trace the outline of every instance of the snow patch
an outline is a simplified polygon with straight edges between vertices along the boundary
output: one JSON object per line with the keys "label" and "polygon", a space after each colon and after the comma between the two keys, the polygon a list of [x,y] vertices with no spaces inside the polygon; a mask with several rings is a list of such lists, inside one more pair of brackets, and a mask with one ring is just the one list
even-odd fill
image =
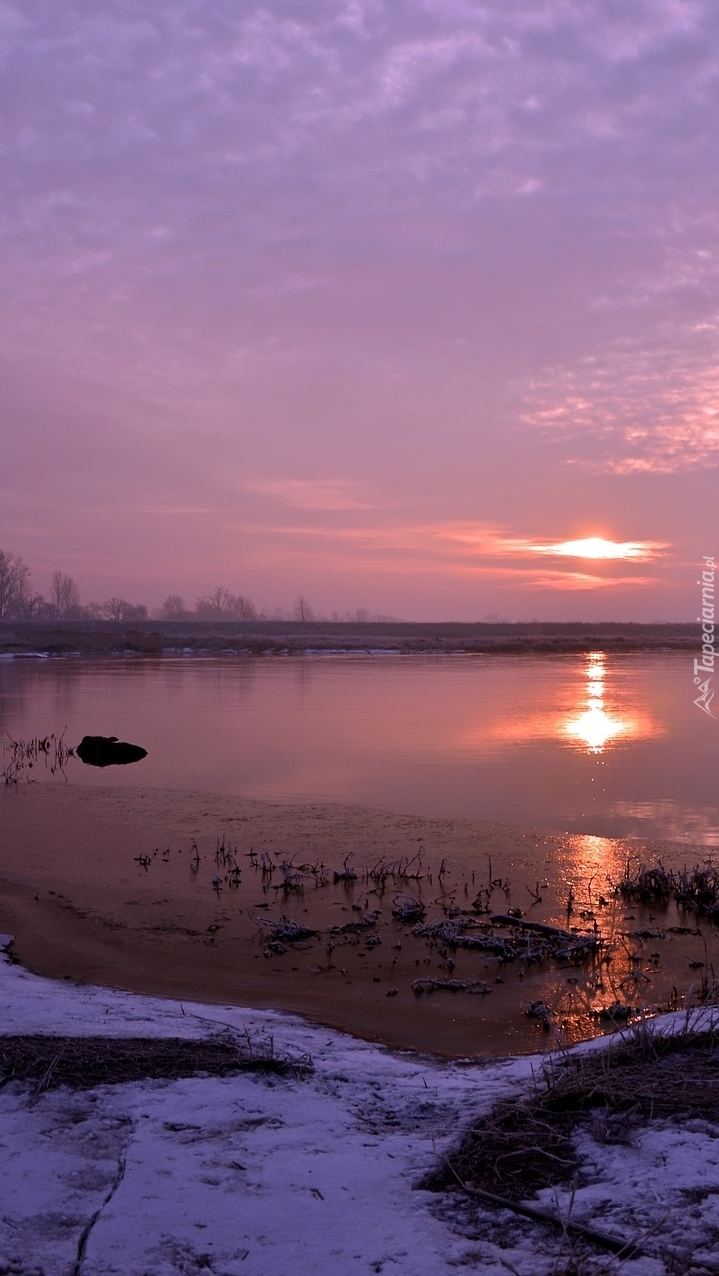
{"label": "snow patch", "polygon": [[[460,1195],[436,1196],[413,1186],[453,1145],[462,1129],[501,1096],[512,1094],[541,1064],[537,1058],[458,1064],[388,1050],[279,1012],[199,1005],[45,980],[4,959],[0,963],[0,1025],[3,1033],[201,1038],[228,1028],[287,1055],[311,1055],[315,1070],[307,1077],[248,1074],[102,1086],[87,1091],[49,1090],[37,1095],[12,1082],[0,1090],[0,1272],[49,1276],[185,1276],[205,1272],[220,1276],[342,1276],[378,1272],[401,1276],[446,1276],[468,1268],[490,1276],[548,1276],[557,1266],[561,1237],[505,1211],[482,1207]],[[666,1276],[670,1257],[702,1256],[696,1271],[719,1270],[719,1131],[697,1122],[648,1124],[630,1145],[598,1145],[587,1131],[578,1137],[585,1174],[575,1192],[544,1192],[541,1203],[629,1239],[645,1239],[650,1256],[621,1264],[625,1276]],[[613,1260],[598,1255],[608,1272]]]}

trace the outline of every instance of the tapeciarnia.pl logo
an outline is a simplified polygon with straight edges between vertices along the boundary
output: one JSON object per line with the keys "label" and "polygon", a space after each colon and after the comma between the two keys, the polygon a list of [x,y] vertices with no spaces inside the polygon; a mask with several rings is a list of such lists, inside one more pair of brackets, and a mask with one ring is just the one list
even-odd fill
{"label": "tapeciarnia.pl logo", "polygon": [[697,619],[702,627],[702,653],[701,660],[694,658],[694,684],[699,687],[700,695],[693,701],[695,705],[710,716],[714,717],[710,706],[714,696],[714,691],[710,685],[714,670],[715,653],[714,640],[714,587],[715,565],[713,556],[703,556],[704,567],[700,578],[697,582],[701,588],[701,614]]}

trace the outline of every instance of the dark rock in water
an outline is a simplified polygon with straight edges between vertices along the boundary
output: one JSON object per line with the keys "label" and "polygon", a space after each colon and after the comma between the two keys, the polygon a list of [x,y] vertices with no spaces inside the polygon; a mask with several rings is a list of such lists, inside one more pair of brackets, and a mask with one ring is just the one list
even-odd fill
{"label": "dark rock in water", "polygon": [[147,751],[139,746],[118,740],[118,737],[85,736],[75,750],[76,755],[87,765],[102,767],[113,765],[124,765],[138,761],[147,756]]}

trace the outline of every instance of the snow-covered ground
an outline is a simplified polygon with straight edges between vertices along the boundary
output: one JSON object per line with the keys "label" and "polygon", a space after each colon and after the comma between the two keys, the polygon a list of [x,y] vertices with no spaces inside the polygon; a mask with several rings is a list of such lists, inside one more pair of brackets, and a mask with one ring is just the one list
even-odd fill
{"label": "snow-covered ground", "polygon": [[[223,1079],[205,1077],[105,1086],[83,1091],[47,1090],[36,1096],[14,1082],[0,1089],[0,1276],[266,1276],[352,1276],[380,1271],[392,1276],[446,1276],[466,1269],[494,1276],[542,1276],[566,1270],[571,1244],[543,1226],[453,1194],[445,1198],[415,1188],[420,1177],[453,1145],[465,1124],[531,1076],[539,1061],[531,1058],[467,1065],[396,1053],[280,1013],[186,1004],[42,979],[3,959],[0,963],[0,1032],[201,1038],[228,1027],[289,1056],[312,1055],[313,1071],[302,1078],[246,1073]],[[572,1218],[642,1243],[652,1256],[621,1264],[625,1276],[663,1276],[670,1272],[719,1272],[719,1130],[696,1120],[682,1126],[648,1124],[629,1146],[596,1146],[587,1133],[580,1138],[587,1175],[575,1193],[548,1191],[542,1203]],[[596,1254],[601,1271],[619,1270],[611,1258]]]}

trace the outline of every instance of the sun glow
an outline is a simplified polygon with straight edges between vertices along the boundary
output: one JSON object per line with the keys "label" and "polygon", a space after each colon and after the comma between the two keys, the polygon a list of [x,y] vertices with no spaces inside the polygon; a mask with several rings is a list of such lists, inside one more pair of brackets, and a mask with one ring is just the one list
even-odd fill
{"label": "sun glow", "polygon": [[645,560],[654,556],[663,546],[650,542],[616,542],[597,536],[547,545],[538,545],[532,546],[533,551],[538,553],[595,560],[602,559],[610,560],[623,559]]}

